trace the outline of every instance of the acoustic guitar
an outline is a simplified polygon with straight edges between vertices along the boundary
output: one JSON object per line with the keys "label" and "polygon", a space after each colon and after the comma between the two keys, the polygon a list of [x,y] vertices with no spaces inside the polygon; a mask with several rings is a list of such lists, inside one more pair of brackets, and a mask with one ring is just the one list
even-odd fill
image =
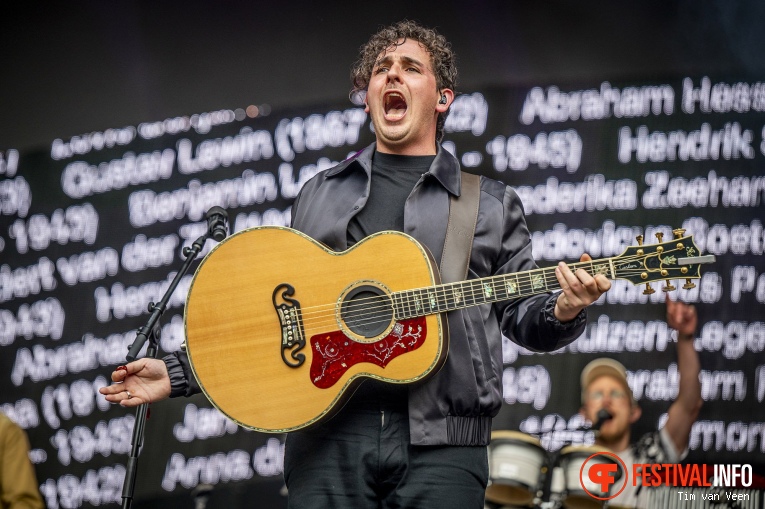
{"label": "acoustic guitar", "polygon": [[[244,427],[263,432],[282,433],[308,427],[333,415],[366,377],[399,384],[416,383],[435,373],[446,359],[448,344],[446,311],[528,296],[559,289],[553,267],[441,285],[437,266],[427,249],[407,234],[389,231],[372,235],[343,252],[336,252],[298,231],[282,227],[258,227],[236,233],[215,246],[201,262],[194,275],[185,308],[186,347],[193,372],[204,394],[221,412]],[[692,237],[677,229],[673,241],[629,247],[618,257],[569,264],[570,268],[647,285],[646,291],[653,292],[650,282],[687,278],[685,289],[695,286],[690,280],[701,276],[699,265],[715,258],[700,255]]]}

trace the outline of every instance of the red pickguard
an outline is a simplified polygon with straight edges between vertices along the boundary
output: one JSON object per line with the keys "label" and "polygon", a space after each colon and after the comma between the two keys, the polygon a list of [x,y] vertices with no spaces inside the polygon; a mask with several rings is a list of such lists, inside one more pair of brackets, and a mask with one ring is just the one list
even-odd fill
{"label": "red pickguard", "polygon": [[358,363],[368,362],[384,368],[391,360],[400,355],[418,349],[426,339],[426,317],[418,317],[413,319],[397,322],[389,335],[373,343],[362,343],[350,339],[341,331],[334,331],[313,336],[310,341],[313,352],[313,358],[310,370],[311,380],[316,387],[324,389],[331,387],[337,382],[348,369]]}

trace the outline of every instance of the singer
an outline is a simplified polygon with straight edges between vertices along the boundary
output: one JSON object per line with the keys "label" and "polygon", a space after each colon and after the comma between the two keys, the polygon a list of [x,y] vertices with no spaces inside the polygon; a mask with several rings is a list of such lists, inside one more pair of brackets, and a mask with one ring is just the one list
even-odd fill
{"label": "singer", "polygon": [[[669,408],[667,421],[660,430],[646,434],[635,443],[631,445],[631,425],[641,417],[641,410],[628,384],[626,368],[620,363],[610,358],[596,359],[589,363],[581,372],[582,402],[581,414],[593,423],[597,444],[617,453],[629,470],[634,463],[678,463],[687,455],[690,431],[702,407],[701,388],[699,379],[700,365],[698,355],[693,345],[697,322],[696,308],[667,298],[666,320],[669,326],[677,331],[677,363],[680,376],[678,397]],[[632,486],[631,480],[620,495],[610,501],[611,505],[621,507],[644,507],[641,503],[641,486]]]}
{"label": "singer", "polygon": [[[603,274],[591,275],[562,263],[555,268],[555,281],[563,291],[448,312],[449,354],[440,372],[417,386],[398,385],[366,380],[337,415],[318,426],[290,433],[286,440],[284,473],[291,509],[370,509],[399,508],[482,509],[488,476],[488,453],[492,419],[502,406],[502,335],[533,351],[551,351],[571,343],[584,331],[587,308],[612,286]],[[353,92],[365,97],[365,109],[373,123],[376,142],[331,169],[323,171],[304,184],[292,208],[292,227],[340,252],[375,233],[387,230],[406,232],[428,247],[436,260],[441,260],[446,240],[459,235],[448,236],[450,197],[465,196],[475,208],[472,241],[458,251],[470,279],[536,269],[521,201],[511,186],[486,178],[463,177],[459,161],[441,146],[445,119],[454,100],[457,71],[451,46],[441,34],[409,20],[377,31],[363,47],[352,73]],[[199,391],[183,351],[159,361],[138,360],[112,372],[113,385],[101,389],[107,400],[128,407]],[[255,378],[259,373],[242,373]]]}

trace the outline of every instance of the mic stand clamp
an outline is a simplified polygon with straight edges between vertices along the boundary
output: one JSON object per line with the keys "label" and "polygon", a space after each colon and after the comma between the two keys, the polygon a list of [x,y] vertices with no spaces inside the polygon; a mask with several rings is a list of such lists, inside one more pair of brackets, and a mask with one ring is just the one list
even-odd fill
{"label": "mic stand clamp", "polygon": [[[145,358],[156,358],[158,350],[157,345],[160,338],[161,332],[159,319],[164,312],[173,293],[183,277],[187,274],[191,265],[203,248],[207,239],[212,238],[213,234],[209,231],[194,241],[191,247],[185,247],[182,252],[185,259],[180,271],[176,274],[167,290],[159,303],[150,302],[147,309],[151,314],[146,324],[137,330],[136,339],[130,347],[126,358],[128,362],[136,360],[138,354],[147,340],[149,341]],[[125,479],[123,484],[122,501],[122,509],[128,509],[132,506],[133,495],[137,474],[138,458],[142,445],[148,406],[146,403],[137,407],[131,442],[131,450],[127,461]]]}

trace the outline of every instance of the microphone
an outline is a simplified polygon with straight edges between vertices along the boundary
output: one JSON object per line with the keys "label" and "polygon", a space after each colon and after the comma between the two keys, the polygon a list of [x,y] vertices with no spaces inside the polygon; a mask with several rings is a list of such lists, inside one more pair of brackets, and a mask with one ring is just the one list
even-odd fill
{"label": "microphone", "polygon": [[597,412],[596,416],[597,420],[593,425],[591,429],[597,434],[599,433],[600,429],[605,422],[606,421],[613,418],[613,415],[605,409],[603,408]]}
{"label": "microphone", "polygon": [[219,242],[223,240],[228,234],[227,224],[228,216],[227,212],[221,206],[212,206],[206,214],[208,225],[208,232],[214,240]]}

